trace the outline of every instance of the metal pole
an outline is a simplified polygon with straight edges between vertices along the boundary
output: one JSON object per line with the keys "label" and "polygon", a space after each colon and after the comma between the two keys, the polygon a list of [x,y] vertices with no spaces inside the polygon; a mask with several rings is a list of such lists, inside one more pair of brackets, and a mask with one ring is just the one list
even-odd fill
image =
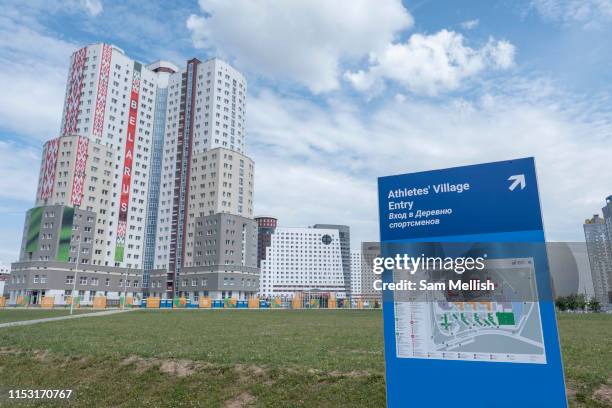
{"label": "metal pole", "polygon": [[78,270],[78,266],[79,258],[81,250],[82,236],[82,231],[79,235],[79,242],[75,264],[75,272],[73,280],[72,298],[71,300],[70,315],[72,315],[75,301],[75,295],[76,285]]}
{"label": "metal pole", "polygon": [[127,278],[128,274],[127,273],[128,269],[126,266],[125,270],[124,287],[125,288],[124,295],[124,301],[122,305],[122,310],[126,309],[125,308],[125,304],[127,301]]}

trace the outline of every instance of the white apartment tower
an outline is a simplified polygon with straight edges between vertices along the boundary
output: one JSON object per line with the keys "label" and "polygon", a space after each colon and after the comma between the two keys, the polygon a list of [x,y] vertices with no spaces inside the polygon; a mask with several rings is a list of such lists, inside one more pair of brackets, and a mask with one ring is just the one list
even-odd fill
{"label": "white apartment tower", "polygon": [[[246,101],[247,84],[242,74],[223,61],[215,58],[202,62],[197,59],[190,59],[183,70],[170,76],[168,87],[164,143],[162,153],[154,267],[157,286],[161,274],[166,274],[165,296],[171,297],[190,292],[207,295],[211,292],[220,295],[223,291],[211,286],[182,291],[179,285],[181,272],[185,268],[191,268],[189,273],[209,274],[214,273],[256,273],[249,256],[240,266],[232,263],[222,267],[209,259],[203,265],[198,256],[222,255],[234,249],[214,249],[195,248],[198,228],[207,222],[204,218],[222,213],[244,218],[249,226],[248,230],[252,229],[254,162],[244,154]],[[202,244],[213,245],[215,240],[211,238]],[[203,281],[211,282],[216,280],[206,276]],[[229,239],[226,245],[232,245],[236,241]],[[255,277],[249,276],[249,281]]]}
{"label": "white apartment tower", "polygon": [[340,237],[338,229],[309,228],[297,227],[277,227],[271,235],[270,245],[266,249],[265,259],[261,260],[260,289],[260,296],[267,297],[279,296],[288,298],[292,298],[296,292],[317,291],[332,293],[338,298],[346,298],[346,292],[343,268]]}
{"label": "white apartment tower", "polygon": [[[113,274],[114,278],[85,276],[78,290],[97,294],[99,287],[85,287],[91,282],[105,282],[104,294],[121,292],[121,286],[147,290],[150,277],[154,275],[157,292],[172,297],[179,294],[178,279],[183,267],[190,274],[207,274],[197,281],[211,282],[208,288],[219,297],[235,293],[244,298],[256,292],[259,284],[256,263],[256,222],[252,219],[254,163],[244,153],[247,80],[224,61],[190,59],[183,70],[164,60],[145,65],[128,57],[122,50],[112,45],[99,43],[80,48],[71,57],[59,137],[47,142],[44,147],[35,207],[27,212],[20,258],[14,269],[19,275],[12,279],[14,297],[35,295],[37,299],[53,290],[65,295],[76,263],[93,274]],[[245,282],[226,292],[212,282]],[[42,267],[55,269],[42,279],[35,271]],[[204,228],[224,222],[226,228]],[[204,234],[214,232],[216,238],[205,239]]]}
{"label": "white apartment tower", "polygon": [[[130,58],[119,48],[106,44],[95,44],[77,50],[72,56],[69,70],[60,135],[79,135],[82,150],[77,153],[78,160],[86,162],[88,157],[84,152],[89,141],[102,146],[110,153],[113,170],[111,174],[100,174],[99,177],[107,180],[108,184],[102,193],[109,206],[97,222],[103,224],[104,236],[99,238],[103,247],[102,265],[135,268],[142,268],[147,201],[155,112],[155,105],[160,75]],[[55,148],[54,143],[48,143],[45,152],[45,163],[51,157]],[[68,204],[82,206],[77,190]],[[43,190],[42,199],[53,192]],[[177,69],[170,64],[166,64],[172,71]],[[54,185],[45,180],[44,185]]]}
{"label": "white apartment tower", "polygon": [[[148,67],[130,58],[116,46],[100,43],[84,47],[74,52],[70,60],[64,105],[58,137],[47,141],[44,146],[35,205],[27,214],[20,260],[14,267],[19,279],[13,279],[16,293],[38,299],[46,293],[64,293],[73,277],[74,264],[78,261],[83,273],[92,273],[79,279],[78,291],[105,294],[127,291],[127,280],[120,277],[121,272],[130,277],[129,291],[139,292],[142,285],[142,276],[149,195],[151,167],[153,152],[154,129],[165,113],[156,109],[159,104],[158,94],[167,84],[168,76],[179,68],[170,63],[161,61]],[[40,268],[49,269],[44,280],[34,273]],[[105,285],[91,284],[105,281]]]}

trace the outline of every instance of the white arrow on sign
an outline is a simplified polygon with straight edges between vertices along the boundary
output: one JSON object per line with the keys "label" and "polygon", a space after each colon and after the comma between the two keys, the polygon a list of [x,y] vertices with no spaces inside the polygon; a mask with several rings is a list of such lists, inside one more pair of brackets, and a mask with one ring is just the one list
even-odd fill
{"label": "white arrow on sign", "polygon": [[526,184],[525,175],[523,174],[519,174],[517,175],[513,175],[508,178],[509,181],[513,181],[509,187],[509,191],[514,191],[516,187],[520,185],[521,190],[525,189]]}

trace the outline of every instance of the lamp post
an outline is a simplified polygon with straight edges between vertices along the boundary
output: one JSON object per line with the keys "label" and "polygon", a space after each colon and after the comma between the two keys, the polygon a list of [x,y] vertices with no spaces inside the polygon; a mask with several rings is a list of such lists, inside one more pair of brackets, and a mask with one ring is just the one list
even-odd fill
{"label": "lamp post", "polygon": [[126,309],[125,308],[125,305],[127,301],[127,292],[128,288],[127,284],[128,270],[127,265],[124,270],[125,270],[124,286],[125,290],[124,295],[124,301],[122,305],[122,310]]}
{"label": "lamp post", "polygon": [[75,262],[75,272],[73,280],[72,297],[71,301],[70,314],[71,315],[73,314],[73,310],[75,301],[76,281],[77,281],[78,267],[79,258],[81,250],[82,238],[82,233],[80,233],[79,236],[79,243],[77,249],[77,254]]}

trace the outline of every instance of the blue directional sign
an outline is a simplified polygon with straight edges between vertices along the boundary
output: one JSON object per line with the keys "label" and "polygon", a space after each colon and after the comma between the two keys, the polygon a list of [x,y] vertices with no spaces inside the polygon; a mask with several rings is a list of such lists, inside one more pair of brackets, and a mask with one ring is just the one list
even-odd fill
{"label": "blue directional sign", "polygon": [[[486,258],[486,268],[479,272],[495,288],[485,292],[443,289],[415,298],[413,293],[385,290],[383,297],[387,397],[387,407],[567,407],[562,364],[534,162],[533,157],[507,161],[384,177],[378,179],[381,249],[382,257],[443,255],[446,259],[464,259],[466,255]],[[397,267],[383,272],[382,283],[399,282]],[[441,281],[439,270],[427,272],[433,281]]]}

